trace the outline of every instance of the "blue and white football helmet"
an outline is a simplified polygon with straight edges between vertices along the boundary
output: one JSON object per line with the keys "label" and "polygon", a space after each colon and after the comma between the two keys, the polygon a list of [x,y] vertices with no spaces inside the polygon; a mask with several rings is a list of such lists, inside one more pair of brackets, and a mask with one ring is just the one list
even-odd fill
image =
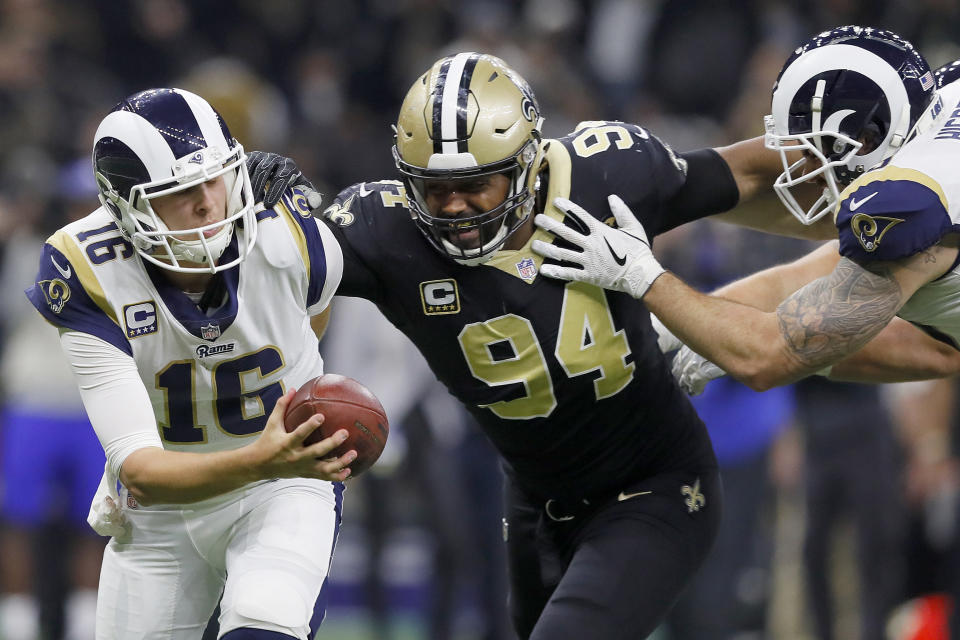
{"label": "blue and white football helmet", "polygon": [[[252,191],[243,148],[231,135],[222,118],[207,101],[192,93],[179,89],[166,88],[146,90],[130,96],[120,103],[102,121],[95,135],[93,165],[101,203],[116,219],[121,232],[144,260],[163,268],[183,273],[218,272],[236,265],[249,254],[256,241],[257,229]],[[150,200],[184,190],[223,175],[227,196],[227,212],[224,220],[185,231],[171,231],[154,211]],[[237,256],[223,263],[218,263],[239,226]],[[216,231],[208,237],[203,232]]]}
{"label": "blue and white football helmet", "polygon": [[[859,175],[890,157],[935,116],[937,101],[936,82],[926,60],[909,42],[890,31],[858,26],[845,26],[821,33],[797,48],[784,65],[773,88],[772,113],[765,118],[765,145],[780,153],[784,171],[775,181],[774,189],[788,210],[804,224],[810,224],[832,210],[839,199],[839,192]],[[818,178],[825,184],[822,196],[807,209],[800,205],[791,190],[796,186]],[[787,152],[804,152],[804,157],[791,163],[787,157]]]}
{"label": "blue and white football helmet", "polygon": [[937,87],[938,89],[952,83],[960,78],[960,59],[959,59],[943,65],[934,71],[934,75],[937,81]]}

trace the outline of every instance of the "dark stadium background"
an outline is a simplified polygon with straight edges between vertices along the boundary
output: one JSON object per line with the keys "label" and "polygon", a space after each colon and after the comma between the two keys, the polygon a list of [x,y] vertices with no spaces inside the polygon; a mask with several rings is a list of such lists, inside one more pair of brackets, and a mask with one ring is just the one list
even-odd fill
{"label": "dark stadium background", "polygon": [[[90,163],[90,145],[97,122],[122,96],[154,86],[178,86],[200,93],[219,109],[244,147],[292,155],[329,201],[339,189],[361,180],[394,178],[391,124],[408,85],[439,56],[465,49],[499,54],[530,81],[546,117],[546,136],[563,135],[579,121],[617,119],[638,122],[681,150],[720,145],[760,133],[775,73],[794,45],[823,28],[852,23],[892,28],[915,43],[934,67],[960,56],[960,6],[953,0],[359,0],[352,2],[328,0],[0,0],[0,308],[0,405],[21,401],[21,394],[42,394],[58,362],[46,360],[28,339],[36,318],[20,291],[31,282],[38,242],[49,232],[98,206]],[[477,640],[496,603],[484,605],[484,593],[503,597],[502,560],[477,549],[500,534],[495,493],[500,471],[484,440],[442,399],[418,397],[394,430],[392,449],[369,476],[351,483],[330,585],[331,608],[318,638],[408,640],[433,636]],[[812,469],[858,464],[890,483],[898,498],[864,505],[871,510],[901,505],[891,512],[900,545],[894,554],[863,561],[899,567],[898,602],[938,587],[935,568],[955,536],[943,497],[959,487],[951,455],[934,469],[912,467],[922,447],[909,437],[936,421],[952,426],[954,387],[950,382],[938,386],[856,390],[809,386],[786,392],[755,480],[769,490],[760,519],[770,561],[760,574],[729,576],[729,589],[745,589],[744,629],[761,628],[735,637],[798,640],[815,637],[804,586],[805,486]],[[804,251],[808,245],[741,232],[707,222],[679,231],[657,244],[666,264],[706,288]],[[62,571],[77,533],[58,518],[62,505],[54,500],[49,524],[30,533],[38,560],[32,570],[42,607],[46,638],[59,637],[65,622],[59,604],[69,590]],[[830,556],[836,637],[857,638],[864,587],[858,586],[856,540],[842,513]],[[888,421],[889,468],[843,457],[879,432],[869,428]],[[457,478],[424,474],[426,452],[448,458]],[[324,344],[362,344],[367,337],[335,324]],[[395,371],[379,371],[383,395],[414,366],[394,358]],[[15,559],[0,549],[0,590],[9,590]],[[501,619],[484,638],[510,638]],[[370,577],[371,564],[381,567],[379,582]],[[866,420],[859,406],[868,406],[876,417]],[[949,453],[945,439],[932,448]],[[779,207],[774,198],[755,206]],[[484,525],[467,524],[478,513]],[[443,493],[456,483],[460,494]]]}

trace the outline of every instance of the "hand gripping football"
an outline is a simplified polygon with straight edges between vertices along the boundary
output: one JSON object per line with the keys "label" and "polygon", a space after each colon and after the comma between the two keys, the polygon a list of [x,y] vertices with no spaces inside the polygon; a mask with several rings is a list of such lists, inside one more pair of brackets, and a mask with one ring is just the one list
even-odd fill
{"label": "hand gripping football", "polygon": [[359,454],[350,467],[353,478],[367,469],[378,459],[384,448],[389,432],[388,420],[381,404],[372,392],[354,379],[336,374],[325,374],[307,381],[299,388],[287,408],[284,419],[285,428],[289,432],[317,413],[324,414],[324,421],[303,443],[308,445],[328,437],[340,429],[345,429],[349,435],[345,441],[331,452],[330,456],[340,456],[353,449]]}

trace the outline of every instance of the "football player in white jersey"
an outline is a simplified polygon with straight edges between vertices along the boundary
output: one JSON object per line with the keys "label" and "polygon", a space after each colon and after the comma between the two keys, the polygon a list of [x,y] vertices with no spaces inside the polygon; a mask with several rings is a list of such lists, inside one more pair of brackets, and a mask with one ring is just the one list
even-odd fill
{"label": "football player in white jersey", "polygon": [[[702,385],[709,360],[755,389],[765,389],[830,369],[842,359],[860,350],[898,315],[941,340],[942,375],[955,374],[960,336],[960,279],[957,232],[960,221],[960,184],[952,169],[960,159],[960,82],[936,90],[936,81],[924,58],[905,40],[886,30],[845,26],[820,34],[796,49],[783,68],[773,90],[773,114],[767,117],[767,146],[782,153],[784,171],[774,186],[787,208],[806,225],[833,211],[840,243],[829,243],[794,263],[770,269],[723,288],[714,296],[701,295],[664,270],[653,257],[643,227],[616,196],[609,198],[618,227],[594,224],[573,202],[564,206],[589,226],[584,235],[540,217],[536,222],[575,246],[571,250],[540,242],[534,250],[570,264],[543,266],[544,275],[596,284],[641,298],[669,330],[703,358],[685,363],[688,386]],[[909,368],[911,356],[896,339],[896,332],[884,332],[886,338],[855,354],[860,368],[856,377],[878,381],[927,377],[937,366]],[[823,186],[823,195],[813,206],[803,207],[790,190],[810,181]],[[788,163],[787,152],[802,152],[803,160]],[[837,366],[831,376],[847,377]]]}
{"label": "football player in white jersey", "polygon": [[[792,264],[771,269],[734,283],[713,293],[754,305],[767,304],[771,310],[788,294],[806,282],[829,272],[841,258],[834,243]],[[891,322],[881,334],[882,338],[875,339],[853,357],[820,371],[836,379],[858,379],[857,372],[849,365],[854,362],[886,368],[883,363],[890,360],[894,349],[901,354],[926,352],[934,362],[938,357],[934,350],[915,343],[907,336],[902,336],[899,323]],[[710,380],[726,375],[725,371],[674,338],[665,327],[659,325],[665,335],[664,343],[670,350],[680,347],[673,361],[673,371],[678,381],[687,392],[695,395],[701,393]],[[943,65],[934,72],[937,87],[942,88],[960,79],[960,59]],[[948,375],[954,371],[952,362],[957,353],[953,347],[942,341],[938,350],[943,358],[942,374]],[[762,299],[758,297],[759,290],[772,285],[776,286],[777,296]],[[925,377],[917,368],[917,377]],[[892,374],[891,381],[897,376]]]}
{"label": "football player in white jersey", "polygon": [[220,599],[220,636],[231,640],[312,637],[323,616],[322,593],[339,526],[343,485],[355,451],[334,459],[326,457],[346,436],[345,430],[307,447],[302,442],[323,420],[316,415],[287,434],[282,416],[295,388],[324,371],[317,343],[342,272],[342,253],[326,226],[309,217],[306,190],[293,188],[270,210],[256,204],[243,150],[214,109],[200,97],[180,89],[155,89],[131,95],[103,119],[96,133],[92,159],[102,207],[56,232],[44,245],[36,283],[26,294],[45,319],[58,327],[87,411],[107,456],[107,472],[91,511],[91,524],[112,536],[103,561],[97,611],[97,638],[199,638]]}

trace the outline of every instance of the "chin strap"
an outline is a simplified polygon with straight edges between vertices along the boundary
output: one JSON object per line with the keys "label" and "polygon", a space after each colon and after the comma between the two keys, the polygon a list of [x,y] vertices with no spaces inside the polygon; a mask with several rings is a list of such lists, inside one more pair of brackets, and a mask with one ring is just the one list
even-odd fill
{"label": "chin strap", "polygon": [[910,106],[908,102],[905,102],[901,111],[900,119],[892,137],[889,147],[890,151],[883,155],[889,156],[904,143],[907,136],[906,128],[909,124],[910,112]]}

